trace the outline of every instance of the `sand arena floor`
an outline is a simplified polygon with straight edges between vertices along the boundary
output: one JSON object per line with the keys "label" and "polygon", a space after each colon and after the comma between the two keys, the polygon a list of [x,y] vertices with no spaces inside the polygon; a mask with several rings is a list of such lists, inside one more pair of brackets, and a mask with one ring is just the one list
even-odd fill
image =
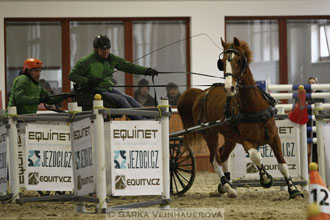
{"label": "sand arena floor", "polygon": [[[250,187],[237,189],[239,196],[234,199],[218,194],[216,190],[219,182],[217,175],[214,173],[199,172],[191,189],[185,195],[178,197],[172,197],[171,208],[223,208],[225,213],[225,219],[249,219],[253,220],[260,219],[282,219],[289,220],[306,219],[306,208],[308,204],[308,197],[307,192],[304,192],[305,197],[302,199],[288,200],[288,195],[287,191],[280,191],[280,187],[273,187],[269,189],[257,188]],[[110,219],[104,214],[84,214],[76,212],[74,202],[35,202],[21,204],[0,204],[0,219],[79,219],[83,220],[88,219]],[[118,198],[112,198],[111,203],[108,204],[109,206],[122,204],[126,204],[133,201],[136,202],[140,201],[151,200],[150,197],[122,197]],[[94,204],[87,204],[87,210],[94,211]],[[28,192],[24,195],[37,195],[33,192]],[[156,206],[153,208],[159,208]]]}

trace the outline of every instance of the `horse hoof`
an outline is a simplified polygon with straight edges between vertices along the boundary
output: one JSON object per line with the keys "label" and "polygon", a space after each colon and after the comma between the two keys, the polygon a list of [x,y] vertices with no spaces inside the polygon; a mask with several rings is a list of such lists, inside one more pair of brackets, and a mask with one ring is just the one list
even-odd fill
{"label": "horse hoof", "polygon": [[270,188],[272,186],[274,181],[272,176],[271,175],[267,175],[268,178],[266,182],[261,176],[260,181],[260,182],[262,186],[262,187],[266,188]]}
{"label": "horse hoof", "polygon": [[218,191],[220,194],[224,194],[226,192],[223,185],[220,183],[218,186]]}
{"label": "horse hoof", "polygon": [[237,192],[235,190],[231,190],[233,191],[227,193],[228,198],[237,198],[238,196]]}
{"label": "horse hoof", "polygon": [[296,190],[292,190],[290,193],[289,200],[291,199],[295,199],[300,198],[298,197],[304,198],[303,192],[302,194],[299,190],[295,189]]}
{"label": "horse hoof", "polygon": [[236,198],[238,195],[236,191],[232,188],[230,184],[226,183],[228,184],[223,185],[223,187],[225,191],[226,192],[227,192],[228,199],[229,198]]}

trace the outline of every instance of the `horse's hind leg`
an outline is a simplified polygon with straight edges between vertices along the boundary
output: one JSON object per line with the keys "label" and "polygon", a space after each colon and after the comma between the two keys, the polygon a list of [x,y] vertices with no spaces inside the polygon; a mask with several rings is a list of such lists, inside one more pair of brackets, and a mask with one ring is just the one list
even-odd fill
{"label": "horse's hind leg", "polygon": [[203,133],[203,137],[206,141],[210,152],[210,162],[213,166],[215,171],[218,175],[220,179],[223,186],[224,192],[226,192],[228,196],[229,197],[233,198],[237,197],[237,192],[233,189],[231,184],[227,179],[223,171],[221,164],[220,156],[218,148],[218,135],[217,131],[209,129],[204,135]]}
{"label": "horse's hind leg", "polygon": [[273,179],[271,175],[266,171],[262,163],[262,158],[260,152],[256,150],[256,146],[254,146],[251,142],[245,141],[243,141],[243,146],[246,152],[248,152],[251,160],[257,167],[259,171],[260,181],[261,185],[265,188],[269,188],[271,187],[273,183]]}
{"label": "horse's hind leg", "polygon": [[[228,165],[228,159],[231,152],[232,152],[236,145],[236,142],[232,141],[232,140],[225,137],[224,138],[224,142],[223,146],[219,149],[221,164],[225,176],[230,183],[232,183],[230,175],[230,173]],[[225,193],[223,185],[220,183],[218,187],[218,191],[222,194]]]}
{"label": "horse's hind leg", "polygon": [[275,157],[277,158],[278,164],[279,169],[282,175],[283,175],[288,186],[288,192],[290,195],[290,199],[298,196],[302,196],[303,198],[303,194],[298,190],[296,186],[293,182],[291,177],[289,173],[289,169],[287,164],[283,156],[282,152],[280,139],[278,135],[276,137],[275,135],[273,142],[269,145],[272,147]]}

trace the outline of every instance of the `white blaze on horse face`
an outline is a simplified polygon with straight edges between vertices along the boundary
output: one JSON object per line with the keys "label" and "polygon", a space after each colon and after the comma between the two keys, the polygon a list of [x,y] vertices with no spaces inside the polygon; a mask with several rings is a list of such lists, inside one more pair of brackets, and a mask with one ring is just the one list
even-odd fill
{"label": "white blaze on horse face", "polygon": [[[236,89],[234,85],[233,84],[233,77],[231,75],[227,75],[229,76],[225,77],[225,89],[229,97],[230,96],[234,96],[236,93]],[[226,73],[232,74],[233,73],[232,69],[231,62],[230,63],[227,59],[226,64]],[[232,55],[231,53],[232,59],[233,59],[235,55],[233,52]]]}

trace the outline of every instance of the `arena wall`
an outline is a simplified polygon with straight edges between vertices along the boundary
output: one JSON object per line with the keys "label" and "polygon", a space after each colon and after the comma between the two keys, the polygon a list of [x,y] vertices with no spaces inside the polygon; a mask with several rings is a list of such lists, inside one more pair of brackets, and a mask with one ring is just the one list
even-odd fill
{"label": "arena wall", "polygon": [[[51,1],[47,0],[43,1],[21,0],[0,0],[0,37],[0,68],[0,90],[4,91],[5,87],[5,72],[4,35],[4,18],[9,17],[147,17],[180,16],[191,17],[191,35],[206,33],[219,45],[219,41],[220,37],[224,37],[224,16],[281,16],[302,15],[306,16],[311,15],[325,15],[329,14],[330,2],[325,0],[319,0],[311,1],[307,0],[285,1],[252,1],[248,0],[240,1],[160,1],[118,1],[114,0],[110,1],[79,1],[73,0]],[[219,50],[205,37],[194,38],[191,42],[191,70],[194,72],[202,72],[215,75],[219,74],[215,64],[219,54]],[[214,79],[197,76],[192,76],[191,84],[210,84]]]}

